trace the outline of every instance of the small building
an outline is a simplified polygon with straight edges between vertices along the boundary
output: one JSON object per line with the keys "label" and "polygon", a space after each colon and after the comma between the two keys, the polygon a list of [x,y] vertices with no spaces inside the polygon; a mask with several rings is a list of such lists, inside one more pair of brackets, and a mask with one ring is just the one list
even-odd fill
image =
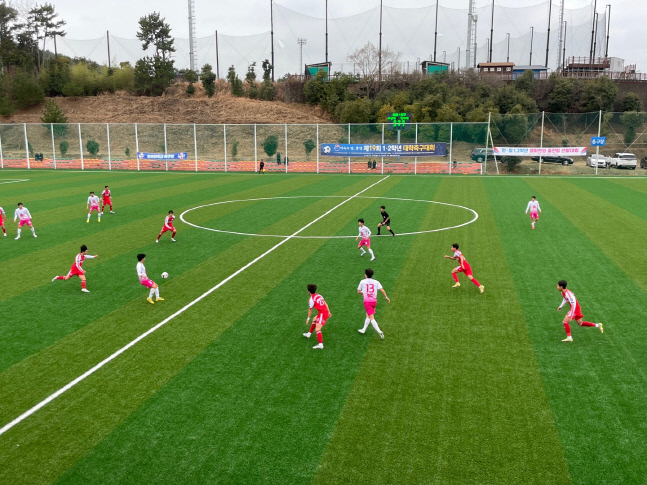
{"label": "small building", "polygon": [[421,66],[422,72],[428,76],[430,76],[434,74],[439,73],[447,72],[449,67],[449,63],[445,63],[430,61],[422,61]]}
{"label": "small building", "polygon": [[514,65],[512,73],[512,80],[516,79],[524,74],[528,70],[533,71],[535,79],[547,79],[548,74],[548,70],[545,66],[541,65]]}
{"label": "small building", "polygon": [[511,76],[515,65],[513,62],[484,62],[477,65],[478,73],[484,75],[507,75]]}

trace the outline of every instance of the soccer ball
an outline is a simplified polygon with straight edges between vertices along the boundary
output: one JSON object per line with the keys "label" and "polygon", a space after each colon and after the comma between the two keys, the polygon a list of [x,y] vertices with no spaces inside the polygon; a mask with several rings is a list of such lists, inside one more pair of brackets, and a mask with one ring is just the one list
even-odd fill
{"label": "soccer ball", "polygon": [[325,146],[323,151],[324,151],[325,154],[329,154],[331,151],[331,150],[329,146]]}
{"label": "soccer ball", "polygon": [[169,276],[170,275],[166,272],[163,272],[161,275],[161,276],[163,279],[167,279]]}

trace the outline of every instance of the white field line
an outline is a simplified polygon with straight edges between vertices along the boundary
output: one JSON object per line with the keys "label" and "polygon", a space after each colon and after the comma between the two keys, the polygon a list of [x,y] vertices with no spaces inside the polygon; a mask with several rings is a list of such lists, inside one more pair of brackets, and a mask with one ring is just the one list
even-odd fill
{"label": "white field line", "polygon": [[0,179],[0,184],[8,184],[21,182],[25,182],[31,180],[29,179]]}
{"label": "white field line", "polygon": [[202,300],[241,273],[297,235],[349,201],[370,189],[390,177],[387,176],[345,200],[315,219],[262,254],[224,279],[218,284],[183,307],[121,348],[105,359],[25,412],[1,428],[0,429],[0,436],[2,435],[27,418],[91,375],[148,336]]}

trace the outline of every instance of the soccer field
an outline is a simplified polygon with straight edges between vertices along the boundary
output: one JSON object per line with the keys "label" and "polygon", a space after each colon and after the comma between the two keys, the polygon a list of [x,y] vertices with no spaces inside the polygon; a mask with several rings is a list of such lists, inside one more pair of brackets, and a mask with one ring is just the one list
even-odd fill
{"label": "soccer field", "polygon": [[[647,180],[640,178],[474,177],[1,171],[0,204],[6,210],[8,236],[0,239],[0,484],[233,483],[303,484],[496,483],[645,483],[647,367],[645,312],[647,305],[647,254],[640,245],[647,240]],[[376,316],[385,340],[371,328],[361,336],[366,312],[356,289],[366,267],[372,267],[392,302],[379,295]],[[604,332],[572,324],[574,343],[565,343],[557,280],[566,279],[588,321],[604,322]],[[324,350],[313,350],[316,338],[305,339],[309,283],[315,283],[333,313],[323,330]],[[461,288],[452,288],[450,246],[457,241],[485,293],[460,275]],[[83,243],[100,258],[84,261],[89,293],[82,293],[79,279],[50,282],[55,275],[66,274]],[[88,191],[100,193],[109,184],[116,212],[86,224]],[[160,284],[162,300],[151,306],[136,274],[137,253],[145,253],[148,276]],[[375,262],[360,256],[355,240],[360,216],[371,229]],[[31,211],[38,239],[25,229],[18,241],[12,215],[19,201]],[[397,236],[375,236],[381,205],[385,205]],[[536,195],[543,211],[535,231],[524,212],[531,195]],[[176,213],[177,243],[167,234],[154,243],[170,209]]]}

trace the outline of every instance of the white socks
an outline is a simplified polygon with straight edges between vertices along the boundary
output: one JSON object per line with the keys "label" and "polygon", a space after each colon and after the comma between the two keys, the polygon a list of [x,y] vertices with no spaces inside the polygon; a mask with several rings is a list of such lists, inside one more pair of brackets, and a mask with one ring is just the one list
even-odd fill
{"label": "white socks", "polygon": [[158,299],[159,297],[159,287],[158,287],[154,289],[155,294]]}
{"label": "white socks", "polygon": [[20,237],[21,233],[21,229],[17,229],[17,237]]}
{"label": "white socks", "polygon": [[362,248],[360,248],[361,252],[362,255],[366,254],[366,251]]}
{"label": "white socks", "polygon": [[382,333],[376,321],[374,319],[370,321],[370,322],[375,330],[380,334]]}
{"label": "white socks", "polygon": [[363,333],[367,330],[368,326],[370,323],[370,319],[368,318],[365,319],[364,327],[362,329],[362,333]]}
{"label": "white socks", "polygon": [[153,288],[151,288],[149,294],[149,298],[152,298],[153,297],[155,293],[155,289]]}
{"label": "white socks", "polygon": [[372,249],[368,249],[369,252],[372,258],[374,258],[375,257]]}

